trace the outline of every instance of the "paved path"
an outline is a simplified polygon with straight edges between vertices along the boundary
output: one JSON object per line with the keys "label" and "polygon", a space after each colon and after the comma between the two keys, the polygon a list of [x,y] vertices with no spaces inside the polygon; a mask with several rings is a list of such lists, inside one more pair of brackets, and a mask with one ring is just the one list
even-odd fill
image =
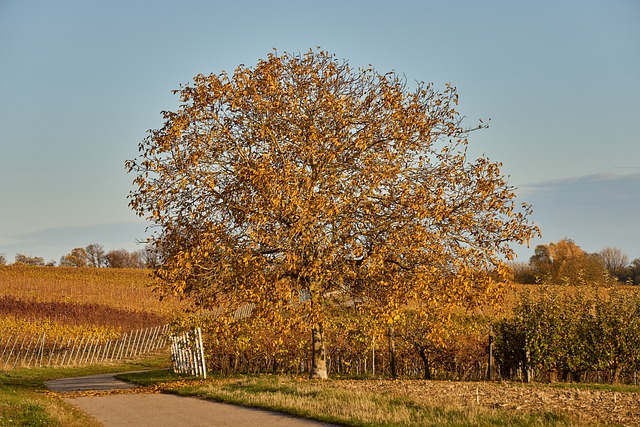
{"label": "paved path", "polygon": [[[200,399],[164,394],[146,394],[127,393],[107,395],[74,397],[66,398],[66,401],[78,407],[107,427],[136,426],[155,426],[159,427],[170,426],[190,426],[241,427],[248,426],[271,427],[327,427],[333,425],[298,418],[278,413],[208,401]],[[83,377],[46,381],[46,385],[50,390],[59,392],[100,391],[131,388],[136,386],[116,379],[113,374]]]}
{"label": "paved path", "polygon": [[[131,383],[116,379],[114,374],[100,374],[98,375],[87,376],[72,378],[66,378],[47,381],[45,382],[45,386],[52,391],[60,392],[105,391],[123,389],[128,389],[136,387],[136,385]],[[133,371],[129,373],[141,372],[142,371]]]}

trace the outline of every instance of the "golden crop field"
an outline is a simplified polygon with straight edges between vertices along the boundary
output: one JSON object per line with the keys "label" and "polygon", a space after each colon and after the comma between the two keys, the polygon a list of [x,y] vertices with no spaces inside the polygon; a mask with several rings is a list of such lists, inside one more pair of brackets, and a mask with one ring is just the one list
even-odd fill
{"label": "golden crop field", "polygon": [[99,353],[103,359],[109,355],[110,359],[138,354],[141,349],[156,348],[159,342],[167,338],[158,333],[186,308],[186,304],[176,298],[164,298],[161,302],[159,293],[154,292],[149,271],[130,269],[110,269],[59,267],[37,267],[21,265],[0,266],[0,369],[8,369],[42,363],[86,363]]}
{"label": "golden crop field", "polygon": [[9,296],[24,300],[34,300],[40,302],[56,302],[90,304],[98,304],[126,310],[149,312],[170,317],[177,311],[181,311],[186,305],[177,298],[165,298],[160,302],[159,294],[152,289],[153,280],[148,270],[129,269],[55,267],[36,267],[21,265],[0,266],[0,297]]}
{"label": "golden crop field", "polygon": [[154,291],[149,271],[136,269],[111,269],[60,267],[39,267],[20,265],[0,266],[0,338],[22,333],[47,333],[51,335],[78,335],[81,331],[85,334],[93,334],[100,330],[100,335],[106,336],[115,333],[167,324],[183,311],[187,304],[176,298],[164,298],[161,302],[159,293]]}

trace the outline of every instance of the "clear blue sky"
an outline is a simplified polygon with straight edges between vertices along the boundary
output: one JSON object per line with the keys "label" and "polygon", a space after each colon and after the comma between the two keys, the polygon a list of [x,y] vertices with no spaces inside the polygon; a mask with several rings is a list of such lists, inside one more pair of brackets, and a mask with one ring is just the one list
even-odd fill
{"label": "clear blue sky", "polygon": [[240,63],[251,66],[273,49],[298,53],[318,45],[357,66],[372,65],[381,72],[394,70],[412,81],[434,82],[439,88],[449,81],[460,90],[461,110],[470,125],[490,117],[492,127],[471,136],[471,152],[502,162],[510,183],[518,188],[519,199],[534,205],[533,220],[541,226],[544,237],[517,251],[525,262],[533,252],[533,246],[569,237],[590,253],[608,246],[621,248],[631,259],[640,257],[640,14],[639,0],[446,1],[300,0],[282,1],[0,0],[0,250],[10,262],[17,251],[55,261],[75,247],[101,242],[108,249],[136,249],[135,240],[144,237],[145,224],[131,212],[126,203],[133,176],[125,174],[124,161],[137,155],[137,146],[148,130],[162,126],[160,111],[175,109],[179,100],[169,92],[196,75],[232,71]]}

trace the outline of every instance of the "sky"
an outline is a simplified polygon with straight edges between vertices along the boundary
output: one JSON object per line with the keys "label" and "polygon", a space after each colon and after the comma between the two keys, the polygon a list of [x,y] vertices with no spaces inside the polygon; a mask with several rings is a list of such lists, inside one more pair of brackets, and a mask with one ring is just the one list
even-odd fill
{"label": "sky", "polygon": [[138,146],[149,130],[162,127],[161,111],[178,109],[179,101],[171,92],[200,74],[231,72],[241,63],[251,67],[273,50],[298,54],[318,46],[357,67],[372,65],[380,72],[394,71],[410,81],[433,82],[439,89],[449,82],[459,90],[461,112],[470,126],[490,118],[490,128],[471,134],[468,154],[504,163],[502,170],[521,201],[533,205],[532,221],[540,227],[543,237],[516,249],[520,261],[526,262],[537,246],[570,237],[587,252],[597,252],[606,247],[620,248],[631,260],[640,256],[640,0],[441,1],[421,0],[271,0],[204,1],[86,0],[0,0],[0,251],[10,263],[17,252],[56,261],[74,248],[98,242],[108,249],[141,250],[147,224],[130,210],[127,197],[134,177],[126,173],[123,162],[138,155]]}

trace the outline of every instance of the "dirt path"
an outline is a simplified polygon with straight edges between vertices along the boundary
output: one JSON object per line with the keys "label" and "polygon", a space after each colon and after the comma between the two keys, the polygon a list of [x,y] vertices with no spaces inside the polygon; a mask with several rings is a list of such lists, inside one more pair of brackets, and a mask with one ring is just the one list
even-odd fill
{"label": "dirt path", "polygon": [[[75,405],[107,427],[134,426],[191,426],[241,427],[248,426],[273,427],[329,427],[331,424],[301,419],[278,413],[207,401],[200,399],[163,394],[135,393],[99,394],[104,391],[115,390],[123,391],[136,386],[116,379],[113,374],[106,374],[49,381],[45,383],[50,390],[70,395],[64,400]],[[84,393],[94,391],[98,394],[94,396],[81,396],[78,392]]]}

